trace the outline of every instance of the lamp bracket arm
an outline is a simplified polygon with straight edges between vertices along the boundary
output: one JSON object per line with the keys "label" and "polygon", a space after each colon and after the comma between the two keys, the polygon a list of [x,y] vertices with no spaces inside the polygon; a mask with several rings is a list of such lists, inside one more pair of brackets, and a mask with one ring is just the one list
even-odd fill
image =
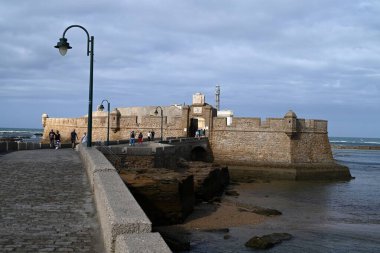
{"label": "lamp bracket arm", "polygon": [[89,56],[90,52],[90,43],[93,43],[93,37],[92,35],[90,40],[90,36],[88,32],[83,26],[79,25],[72,25],[68,27],[64,30],[62,37],[65,38],[65,35],[68,30],[75,27],[82,29],[86,34],[87,36],[87,56]]}

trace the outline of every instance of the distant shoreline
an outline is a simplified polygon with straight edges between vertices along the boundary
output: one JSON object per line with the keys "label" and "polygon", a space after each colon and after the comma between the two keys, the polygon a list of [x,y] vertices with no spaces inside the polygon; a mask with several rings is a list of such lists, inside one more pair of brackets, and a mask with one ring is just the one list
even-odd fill
{"label": "distant shoreline", "polygon": [[380,146],[363,145],[346,145],[337,145],[331,144],[331,148],[334,149],[350,149],[367,150],[380,150]]}

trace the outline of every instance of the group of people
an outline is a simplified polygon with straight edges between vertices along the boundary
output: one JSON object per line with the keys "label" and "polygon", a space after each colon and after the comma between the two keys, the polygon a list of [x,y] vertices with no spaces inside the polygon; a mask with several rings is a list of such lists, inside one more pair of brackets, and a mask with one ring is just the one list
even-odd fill
{"label": "group of people", "polygon": [[49,132],[50,148],[54,148],[56,149],[60,148],[61,144],[61,136],[58,130],[57,130],[56,134],[53,129]]}
{"label": "group of people", "polygon": [[[130,134],[130,141],[129,145],[132,146],[136,145],[135,144],[135,141],[136,135],[134,131],[132,130]],[[149,131],[147,135],[148,137],[147,136],[148,141],[154,141],[154,137],[155,133],[152,129],[152,131]],[[142,132],[139,132],[138,137],[138,142],[140,145],[143,141],[143,136]]]}
{"label": "group of people", "polygon": [[[51,129],[50,133],[49,131],[50,148],[54,148],[57,149],[61,148],[61,136],[58,129],[55,133],[53,129]],[[71,142],[72,146],[72,150],[73,148],[74,150],[77,143],[77,140],[79,140],[78,135],[75,130],[74,128],[70,135]],[[134,146],[136,141],[135,139],[137,134],[133,131],[131,131],[130,136],[130,141],[129,145]],[[147,140],[150,141],[154,141],[155,132],[152,130],[147,133]],[[143,141],[143,133],[139,132],[137,139],[137,140],[140,145]],[[83,136],[81,138],[80,143],[87,143],[87,136],[86,131]]]}
{"label": "group of people", "polygon": [[196,138],[200,138],[205,136],[205,129],[198,129],[197,131],[196,129],[195,136]]}
{"label": "group of people", "polygon": [[[54,148],[57,149],[61,148],[61,136],[58,129],[56,132],[56,134],[52,128],[50,132],[49,131],[50,148]],[[72,149],[75,149],[77,139],[78,140],[79,140],[78,136],[75,130],[75,129],[71,132],[70,137],[72,145]],[[85,132],[81,139],[81,143],[86,143],[87,141],[87,135]]]}

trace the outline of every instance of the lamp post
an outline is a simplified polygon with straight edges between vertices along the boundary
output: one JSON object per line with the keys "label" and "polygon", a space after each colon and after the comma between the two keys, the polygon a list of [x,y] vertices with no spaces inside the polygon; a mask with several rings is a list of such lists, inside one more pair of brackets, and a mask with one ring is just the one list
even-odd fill
{"label": "lamp post", "polygon": [[90,36],[87,30],[83,27],[79,25],[71,25],[65,29],[62,36],[56,46],[53,47],[60,49],[59,50],[60,53],[63,57],[67,52],[67,50],[72,48],[67,41],[65,37],[66,32],[70,29],[76,27],[81,29],[86,33],[87,37],[87,56],[90,56],[90,69],[89,92],[88,115],[87,138],[87,147],[91,147],[92,141],[92,112],[93,90],[93,67],[94,45],[94,36]]}
{"label": "lamp post", "polygon": [[160,108],[161,112],[161,143],[163,140],[163,111],[162,107],[158,106],[157,106],[154,113],[157,117],[158,113],[157,109]]}
{"label": "lamp post", "polygon": [[110,111],[110,102],[108,100],[104,99],[103,99],[99,107],[99,109],[103,110],[104,109],[103,102],[105,102],[106,101],[108,105],[108,113],[107,128],[107,146],[109,146],[109,127]]}

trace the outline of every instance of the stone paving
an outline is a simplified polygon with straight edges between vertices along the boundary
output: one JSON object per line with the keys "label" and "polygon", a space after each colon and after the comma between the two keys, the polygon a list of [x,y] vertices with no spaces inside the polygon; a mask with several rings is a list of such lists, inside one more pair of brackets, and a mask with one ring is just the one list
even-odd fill
{"label": "stone paving", "polygon": [[47,150],[39,150],[21,151],[4,154],[0,154],[0,252],[104,252],[102,239],[93,198],[85,170],[77,152],[71,149]]}

